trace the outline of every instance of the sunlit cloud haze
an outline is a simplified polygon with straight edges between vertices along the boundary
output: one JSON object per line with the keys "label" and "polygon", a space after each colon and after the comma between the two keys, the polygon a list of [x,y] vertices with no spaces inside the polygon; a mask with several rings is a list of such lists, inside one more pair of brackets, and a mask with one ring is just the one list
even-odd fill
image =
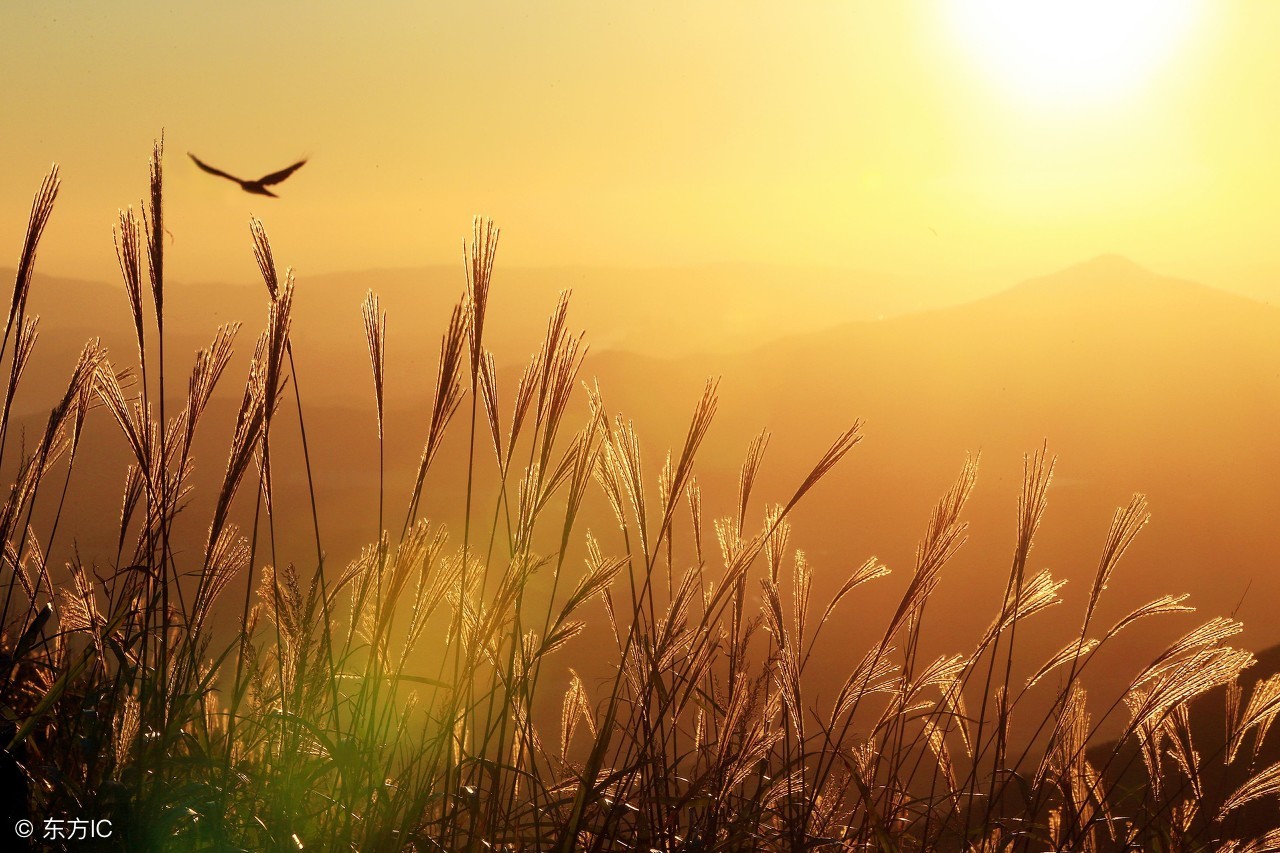
{"label": "sunlit cloud haze", "polygon": [[[735,262],[873,270],[954,282],[960,297],[1107,252],[1122,253],[1154,269],[1269,298],[1280,296],[1272,250],[1280,200],[1280,106],[1272,88],[1280,72],[1280,5],[1264,3],[1190,2],[1099,6],[1089,27],[1037,36],[1035,20],[1004,31],[991,23],[992,1],[903,3],[423,3],[6,4],[0,12],[0,80],[7,130],[0,139],[0,195],[24,199],[54,159],[64,168],[65,192],[41,253],[44,271],[100,279],[115,277],[107,232],[116,210],[141,196],[149,140],[165,129],[173,273],[186,280],[251,278],[245,222],[250,211],[264,217],[279,248],[303,273],[454,262],[472,213],[490,214],[504,227],[503,261],[511,266],[594,265],[629,267]],[[280,200],[254,197],[194,169],[187,150],[233,173],[255,177],[307,156],[309,164],[280,189]],[[1037,59],[1090,67],[1092,97],[1054,89],[1062,69],[1024,65]],[[16,245],[25,207],[13,202],[0,210],[0,232]],[[1145,59],[1109,80],[1097,61],[1119,51]],[[1010,44],[1013,38],[1047,39],[1041,51]]]}

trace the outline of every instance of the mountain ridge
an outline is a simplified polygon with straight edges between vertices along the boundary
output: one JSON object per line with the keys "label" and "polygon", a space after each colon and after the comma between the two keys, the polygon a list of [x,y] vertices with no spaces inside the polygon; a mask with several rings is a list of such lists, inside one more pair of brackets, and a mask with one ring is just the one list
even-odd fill
{"label": "mountain ridge", "polygon": [[[1189,592],[1206,617],[1233,612],[1250,580],[1254,584],[1239,614],[1249,628],[1242,644],[1257,649],[1280,641],[1268,604],[1280,594],[1280,538],[1272,532],[1280,512],[1280,450],[1267,436],[1280,418],[1280,315],[1269,305],[1195,283],[1167,284],[1164,277],[1105,258],[1082,270],[1071,267],[978,301],[884,320],[865,320],[740,351],[687,353],[669,359],[620,349],[591,352],[579,378],[599,381],[608,409],[636,422],[650,476],[669,447],[679,447],[707,376],[721,376],[719,409],[696,469],[707,508],[734,502],[742,453],[763,426],[773,434],[749,518],[758,517],[764,502],[784,501],[834,437],[861,417],[864,442],[818,487],[793,520],[796,540],[816,567],[815,596],[828,595],[849,566],[874,555],[895,570],[894,581],[866,591],[860,619],[843,627],[852,644],[867,638],[914,563],[914,549],[934,504],[969,452],[981,452],[979,482],[966,516],[972,523],[970,541],[947,570],[940,593],[949,611],[930,650],[954,651],[983,630],[1002,589],[1024,454],[1046,445],[1061,460],[1032,562],[1072,581],[1063,592],[1070,604],[1036,619],[1049,627],[1042,648],[1029,638],[1028,660],[1055,652],[1095,568],[1111,512],[1138,491],[1148,494],[1153,519],[1116,573],[1098,619],[1113,619],[1154,595]],[[356,299],[339,323],[313,327],[304,297],[294,324],[298,376],[317,465],[327,546],[344,555],[373,539],[376,503],[376,438],[369,368]],[[416,328],[383,299],[390,316],[386,392],[388,482],[403,483],[413,477],[434,385],[443,314]],[[29,366],[21,406],[37,429],[83,340],[56,324],[44,330]],[[224,382],[201,471],[218,471],[255,329],[246,325]],[[204,313],[171,340],[171,392],[182,393],[192,347],[207,344],[219,319]],[[1173,616],[1161,630],[1136,629],[1118,654],[1137,660],[1191,623]],[[498,336],[525,330],[508,347],[529,354],[542,339],[542,311],[535,317],[511,317],[488,330]],[[123,294],[116,291],[113,311],[118,366],[131,364],[134,348]],[[500,404],[506,426],[517,362],[500,369]],[[85,472],[115,487],[126,460],[117,458],[113,470]],[[583,293],[569,312],[569,328],[591,327],[582,321]],[[577,392],[566,423],[579,425],[586,403]],[[592,518],[589,524],[608,548],[609,518]],[[1091,277],[1100,283],[1086,299],[1070,283]],[[265,314],[265,298],[244,288],[245,302]],[[495,317],[509,299],[501,284],[493,291]],[[452,495],[436,490],[437,512],[448,513]],[[277,474],[303,503],[306,483],[287,484],[283,466]],[[441,459],[454,465],[465,447],[452,445]],[[113,430],[102,413],[93,415],[94,430]],[[123,450],[117,435],[103,434],[101,444]]]}

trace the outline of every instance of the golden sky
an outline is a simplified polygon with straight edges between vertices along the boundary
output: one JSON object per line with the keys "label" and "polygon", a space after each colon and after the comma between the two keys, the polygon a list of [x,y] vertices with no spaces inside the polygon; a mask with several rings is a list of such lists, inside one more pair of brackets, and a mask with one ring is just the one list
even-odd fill
{"label": "golden sky", "polygon": [[[654,266],[728,261],[864,269],[1002,286],[1106,252],[1119,252],[1158,270],[1280,300],[1280,97],[1280,4],[1239,0],[1112,0],[1069,26],[1005,27],[998,15],[1014,0],[933,0],[929,2],[683,2],[255,3],[121,3],[9,3],[0,8],[0,99],[7,129],[0,136],[0,237],[13,264],[29,199],[51,160],[62,164],[65,188],[40,259],[45,272],[114,279],[109,229],[116,209],[142,197],[150,139],[165,128],[173,273],[183,279],[249,279],[254,271],[245,224],[251,211],[264,217],[281,259],[307,272],[455,262],[472,213],[490,214],[503,226],[503,264]],[[254,178],[307,155],[311,162],[280,188],[281,200],[257,198],[193,168],[187,150],[231,172]],[[1128,2],[1157,9],[1131,21],[1105,10]],[[1140,69],[1108,70],[1118,55],[1147,57]],[[1184,14],[1176,22],[1158,9],[1175,6]]]}

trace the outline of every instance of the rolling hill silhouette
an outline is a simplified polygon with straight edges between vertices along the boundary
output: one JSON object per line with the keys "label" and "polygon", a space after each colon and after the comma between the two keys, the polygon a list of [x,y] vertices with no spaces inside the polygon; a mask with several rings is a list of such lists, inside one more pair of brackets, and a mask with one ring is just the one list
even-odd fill
{"label": "rolling hill silhouette", "polygon": [[[662,362],[609,353],[592,365],[611,404],[636,416],[641,428],[677,436],[677,411],[645,400],[644,389],[654,376],[681,389],[667,398],[692,400],[707,373],[723,375],[721,410],[709,443],[724,477],[730,477],[751,434],[766,423],[775,435],[760,487],[782,495],[805,460],[816,458],[824,442],[855,417],[866,418],[866,440],[808,507],[796,536],[832,587],[856,560],[874,553],[905,574],[932,503],[954,476],[966,451],[982,451],[982,466],[971,510],[972,536],[939,590],[955,610],[947,615],[947,632],[973,638],[986,627],[1007,575],[1022,454],[1046,442],[1061,459],[1032,562],[1072,581],[1064,592],[1069,605],[1041,619],[1075,624],[1113,510],[1138,490],[1149,495],[1153,517],[1102,599],[1110,619],[1159,594],[1189,592],[1204,616],[1237,612],[1249,628],[1242,642],[1257,649],[1280,641],[1280,625],[1269,615],[1279,591],[1280,450],[1270,436],[1280,414],[1280,310],[1198,284],[1158,276],[1121,258],[1105,256],[970,304],[877,322],[861,322],[772,344],[744,355]],[[1149,653],[1175,628],[1142,627],[1126,640],[1134,652]],[[878,632],[878,619],[849,629]],[[953,637],[939,637],[940,649],[954,646]]]}
{"label": "rolling hill silhouette", "polygon": [[[715,331],[669,358],[652,357],[657,331],[676,338],[708,323],[696,306],[725,305],[709,327],[723,331],[734,308],[728,291],[686,295],[629,282],[621,308],[598,287],[575,294],[569,325],[614,339],[588,359],[581,378],[598,379],[607,404],[637,421],[650,477],[655,477],[665,449],[682,442],[689,413],[707,375],[722,375],[721,406],[698,467],[706,507],[726,514],[734,498],[738,468],[750,437],[767,425],[774,436],[756,489],[769,501],[783,500],[834,436],[856,417],[865,419],[865,440],[796,515],[793,542],[811,557],[819,601],[873,553],[895,570],[891,580],[862,593],[857,613],[840,626],[855,649],[883,628],[883,610],[901,592],[932,505],[956,475],[967,451],[982,452],[979,485],[969,509],[972,539],[946,571],[939,596],[948,603],[925,637],[940,652],[968,648],[990,620],[1007,574],[1022,455],[1046,442],[1060,460],[1031,565],[1069,579],[1066,605],[1036,619],[1043,627],[1025,633],[1027,669],[1061,646],[1062,633],[1077,622],[1113,510],[1139,490],[1150,498],[1152,520],[1110,583],[1098,619],[1104,623],[1161,594],[1188,592],[1201,613],[1132,628],[1110,651],[1115,667],[1099,667],[1099,688],[1120,690],[1137,661],[1203,618],[1236,611],[1248,628],[1240,642],[1256,650],[1280,642],[1271,606],[1280,594],[1280,446],[1271,438],[1280,413],[1280,310],[1208,287],[1157,275],[1121,258],[1104,256],[975,302],[878,320],[820,324],[790,290],[755,295],[752,311],[772,322],[755,349],[734,349]],[[294,329],[327,552],[342,563],[376,535],[376,443],[367,360],[356,307],[365,287],[383,284],[390,321],[387,452],[389,506],[399,507],[420,453],[440,336],[462,280],[455,270],[443,284],[404,271],[344,284],[304,279]],[[122,292],[107,284],[37,280],[31,304],[46,315],[20,407],[34,431],[94,320],[109,318],[104,335],[118,364],[134,360]],[[198,478],[218,478],[246,357],[264,311],[262,293],[253,288],[200,289],[172,288],[171,374],[185,378],[190,351],[207,342],[216,323],[243,316],[247,322],[196,462]],[[495,279],[492,334],[514,359],[536,348],[559,276],[520,291],[513,275]],[[91,426],[94,467],[72,479],[70,505],[117,505],[127,459],[114,427],[96,413]],[[297,452],[291,428],[280,430],[279,505],[305,501],[305,481],[284,455]],[[115,543],[109,530],[67,524],[84,556]],[[439,483],[457,482],[465,447],[457,437],[444,451]],[[306,560],[309,531],[301,512],[296,531],[281,534],[282,548]],[[428,510],[444,520],[456,514],[456,495],[436,488]],[[599,514],[582,520],[607,542],[617,524]],[[844,672],[840,641],[813,665]],[[517,367],[502,371],[507,407]]]}

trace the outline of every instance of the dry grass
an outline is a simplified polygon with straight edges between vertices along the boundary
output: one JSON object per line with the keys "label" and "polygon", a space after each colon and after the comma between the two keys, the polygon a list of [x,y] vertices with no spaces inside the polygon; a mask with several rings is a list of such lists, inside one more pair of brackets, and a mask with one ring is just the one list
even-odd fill
{"label": "dry grass", "polygon": [[[684,443],[654,470],[630,421],[608,412],[599,389],[578,390],[585,343],[567,330],[568,297],[555,306],[544,341],[503,407],[496,367],[483,338],[499,232],[479,219],[463,254],[468,286],[446,325],[423,448],[399,537],[387,531],[346,565],[326,565],[316,508],[276,504],[272,432],[305,424],[290,340],[294,277],[279,273],[264,228],[252,223],[253,249],[267,289],[267,329],[256,343],[201,553],[172,548],[174,523],[192,488],[192,451],[202,417],[229,364],[238,326],[222,327],[195,360],[183,409],[165,413],[165,355],[147,344],[164,340],[162,149],[156,145],[142,223],[125,211],[114,235],[138,347],[136,368],[117,369],[96,341],[87,345],[36,446],[24,449],[0,512],[4,575],[3,777],[19,814],[110,815],[120,849],[597,850],[1280,849],[1280,840],[1240,816],[1280,795],[1280,766],[1257,767],[1261,746],[1280,710],[1280,677],[1260,680],[1246,698],[1238,678],[1254,657],[1227,644],[1241,625],[1212,618],[1149,663],[1110,709],[1091,701],[1084,677],[1118,634],[1140,619],[1190,610],[1177,595],[1157,598],[1103,631],[1095,624],[1099,600],[1148,513],[1141,496],[1116,512],[1077,631],[1038,668],[1019,658],[1019,640],[1039,612],[1061,604],[1062,581],[1026,568],[1047,500],[1054,462],[1045,449],[1028,456],[1006,589],[974,649],[927,659],[921,640],[942,574],[966,538],[965,507],[978,473],[970,459],[928,520],[897,606],[882,614],[858,605],[859,589],[890,574],[874,557],[859,563],[830,600],[814,602],[814,566],[791,542],[790,513],[860,441],[858,424],[838,437],[783,501],[762,507],[754,492],[770,438],[764,432],[749,445],[734,507],[711,517],[695,478],[696,459],[718,407],[714,381],[696,401]],[[46,482],[65,496],[90,408],[107,410],[133,456],[120,511],[118,555],[67,567],[68,582],[55,588],[45,556],[55,547],[56,521],[41,546],[30,521]],[[4,459],[12,401],[37,336],[26,306],[37,246],[58,192],[56,168],[36,193],[2,343],[10,372],[0,416],[0,462]],[[419,517],[446,434],[460,409],[468,414],[469,444],[461,530]],[[838,641],[831,623],[846,611],[885,626],[834,694],[820,697],[806,672],[819,639]],[[372,292],[361,307],[371,361],[379,455],[379,524],[386,531],[383,435],[387,318]],[[609,622],[614,668],[600,689],[555,657],[600,619]],[[1192,735],[1192,702],[1225,686],[1227,748],[1199,748]],[[276,521],[306,524],[309,514],[317,546],[313,565],[278,562]],[[588,501],[610,509],[618,528],[596,539],[578,526]],[[588,416],[570,436],[564,422],[575,393],[586,393]],[[479,482],[497,484],[494,508],[473,507]],[[1143,765],[1139,798],[1125,785],[1134,759]],[[1122,737],[1099,753],[1100,732],[1119,726]]]}

